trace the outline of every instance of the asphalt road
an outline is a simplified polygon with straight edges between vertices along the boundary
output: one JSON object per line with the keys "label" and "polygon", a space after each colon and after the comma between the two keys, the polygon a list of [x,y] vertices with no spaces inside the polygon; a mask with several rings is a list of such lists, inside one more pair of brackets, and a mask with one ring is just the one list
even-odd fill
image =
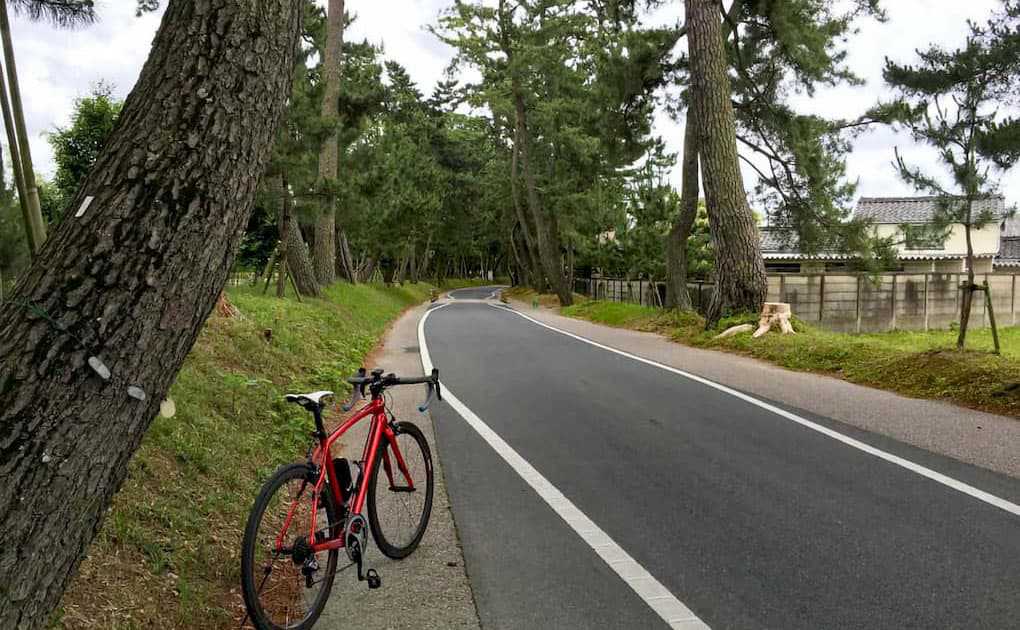
{"label": "asphalt road", "polygon": [[503,287],[499,286],[483,286],[481,287],[472,287],[454,290],[449,293],[449,297],[454,300],[473,300],[486,299],[494,296]]}
{"label": "asphalt road", "polygon": [[[454,302],[431,313],[424,328],[429,352],[448,389],[667,589],[711,628],[1020,628],[1020,517],[850,446],[717,389],[551,331],[503,309],[482,304]],[[664,628],[669,627],[452,407],[439,403],[433,410],[438,446],[479,615],[484,628]],[[852,436],[1014,502],[1020,497],[1020,482],[859,431]],[[486,289],[459,290],[455,298],[482,297]],[[822,418],[810,418],[838,431],[851,430]]]}

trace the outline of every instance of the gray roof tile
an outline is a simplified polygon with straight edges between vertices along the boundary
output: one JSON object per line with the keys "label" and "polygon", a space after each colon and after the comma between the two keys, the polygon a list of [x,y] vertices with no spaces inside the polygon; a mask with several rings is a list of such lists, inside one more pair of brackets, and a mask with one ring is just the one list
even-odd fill
{"label": "gray roof tile", "polygon": [[[938,197],[888,197],[874,198],[862,197],[858,202],[854,216],[858,218],[881,224],[930,223],[933,219],[938,208]],[[991,211],[995,216],[1000,217],[1005,215],[1005,199],[999,195],[976,200],[974,210],[978,212]]]}
{"label": "gray roof tile", "polygon": [[1000,245],[1000,250],[998,255],[998,259],[1003,260],[1016,261],[1020,261],[1020,237],[1007,237],[1002,239]]}
{"label": "gray roof tile", "polygon": [[1007,238],[1014,237],[1020,237],[1020,212],[1006,219],[1004,223],[1004,228],[1002,236]]}

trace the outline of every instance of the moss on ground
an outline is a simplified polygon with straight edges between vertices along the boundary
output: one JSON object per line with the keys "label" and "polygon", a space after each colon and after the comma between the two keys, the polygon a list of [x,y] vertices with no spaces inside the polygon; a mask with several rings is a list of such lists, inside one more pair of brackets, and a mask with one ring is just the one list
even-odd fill
{"label": "moss on ground", "polygon": [[399,287],[339,284],[327,289],[321,299],[279,300],[248,287],[230,290],[227,295],[242,315],[231,319],[211,316],[170,392],[178,410],[174,419],[156,418],[131,462],[128,477],[64,600],[53,625],[69,628],[236,628],[244,612],[239,587],[239,552],[245,519],[260,485],[277,466],[303,457],[312,425],[307,413],[282,401],[285,392],[341,388],[342,378],[354,372],[400,312],[427,299],[432,286],[424,283]]}

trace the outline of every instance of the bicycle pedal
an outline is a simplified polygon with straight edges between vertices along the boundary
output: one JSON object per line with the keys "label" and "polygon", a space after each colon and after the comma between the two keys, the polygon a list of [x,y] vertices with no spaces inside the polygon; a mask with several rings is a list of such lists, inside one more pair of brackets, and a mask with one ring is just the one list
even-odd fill
{"label": "bicycle pedal", "polygon": [[381,585],[381,579],[377,572],[373,569],[369,569],[366,573],[365,579],[368,583],[368,587],[370,590],[379,588]]}

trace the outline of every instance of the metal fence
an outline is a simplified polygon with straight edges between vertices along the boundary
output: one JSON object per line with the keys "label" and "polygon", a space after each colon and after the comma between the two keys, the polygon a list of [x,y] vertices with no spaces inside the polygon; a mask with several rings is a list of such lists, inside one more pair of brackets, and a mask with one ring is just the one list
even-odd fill
{"label": "metal fence", "polygon": [[[789,303],[795,315],[802,320],[831,330],[843,332],[877,332],[897,329],[910,330],[945,329],[958,322],[962,296],[961,284],[968,277],[963,273],[897,273],[878,274],[855,273],[837,274],[809,274],[775,273],[768,276],[768,301]],[[596,299],[632,303],[656,307],[664,303],[665,286],[663,282],[594,277],[575,281],[575,291]],[[1020,323],[1019,273],[999,273],[977,274],[977,283],[988,282],[997,324],[1004,326],[1014,326]],[[709,282],[691,282],[688,287],[693,304],[700,312],[707,305],[715,285]],[[990,318],[983,294],[975,294],[970,320],[975,327],[988,326]]]}

